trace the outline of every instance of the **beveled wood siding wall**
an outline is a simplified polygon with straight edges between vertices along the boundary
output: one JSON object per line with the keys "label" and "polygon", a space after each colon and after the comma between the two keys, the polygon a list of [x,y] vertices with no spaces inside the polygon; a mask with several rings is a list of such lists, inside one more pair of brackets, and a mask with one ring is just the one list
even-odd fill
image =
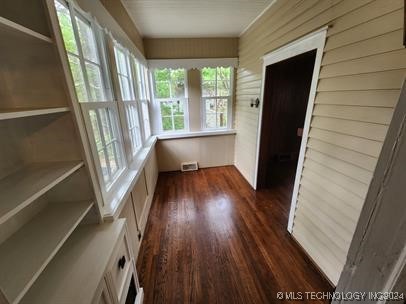
{"label": "beveled wood siding wall", "polygon": [[394,108],[399,96],[401,84],[406,74],[406,51],[402,44],[403,26],[403,0],[293,0],[285,1],[279,0],[240,37],[239,46],[240,61],[237,78],[236,107],[235,123],[237,131],[235,147],[235,164],[248,181],[253,185],[255,170],[256,143],[259,109],[249,107],[250,99],[259,97],[261,88],[262,56],[325,25],[330,25],[322,63],[303,172],[301,177],[297,208],[293,230],[294,236],[332,282],[336,284],[342,270],[350,243],[373,173]]}
{"label": "beveled wood siding wall", "polygon": [[144,42],[145,55],[147,59],[174,59],[197,58],[233,58],[238,57],[238,38],[154,38],[146,38]]}

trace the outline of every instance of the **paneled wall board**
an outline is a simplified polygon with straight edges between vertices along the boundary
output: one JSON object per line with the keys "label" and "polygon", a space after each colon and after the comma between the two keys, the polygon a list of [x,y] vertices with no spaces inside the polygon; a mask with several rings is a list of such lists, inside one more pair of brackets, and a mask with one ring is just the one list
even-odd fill
{"label": "paneled wall board", "polygon": [[238,38],[148,38],[144,40],[144,48],[147,59],[174,59],[197,58],[231,58],[238,57]]}
{"label": "paneled wall board", "polygon": [[[341,273],[347,252],[381,148],[399,96],[400,88],[406,73],[406,51],[403,45],[403,0],[375,0],[283,1],[279,0],[239,38],[239,67],[237,76],[235,126],[237,133],[235,137],[235,164],[247,180],[253,185],[255,170],[256,142],[259,110],[249,107],[250,98],[259,97],[262,83],[262,56],[323,26],[329,25],[316,97],[303,174],[301,178],[293,235],[332,282],[336,284]],[[333,255],[338,249],[343,253],[338,257]]]}
{"label": "paneled wall board", "polygon": [[163,140],[158,141],[157,146],[157,155],[159,167],[159,171],[179,171],[181,162],[192,161],[197,161],[200,168],[229,165],[233,165],[234,161],[234,141],[235,135],[222,135],[220,136],[215,136],[177,139]]}

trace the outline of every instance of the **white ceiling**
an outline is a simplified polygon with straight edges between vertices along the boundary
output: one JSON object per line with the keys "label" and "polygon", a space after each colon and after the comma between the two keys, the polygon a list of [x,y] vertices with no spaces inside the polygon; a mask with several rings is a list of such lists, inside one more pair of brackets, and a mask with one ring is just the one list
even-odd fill
{"label": "white ceiling", "polygon": [[205,37],[236,37],[259,15],[270,5],[273,0],[121,0],[143,36],[152,38]]}

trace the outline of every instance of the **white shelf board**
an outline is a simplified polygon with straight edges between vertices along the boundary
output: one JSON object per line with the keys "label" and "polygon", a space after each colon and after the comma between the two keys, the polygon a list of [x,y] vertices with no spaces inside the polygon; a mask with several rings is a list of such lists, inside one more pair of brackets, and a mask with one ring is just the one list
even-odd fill
{"label": "white shelf board", "polygon": [[21,210],[77,170],[84,165],[82,161],[69,161],[67,162],[53,162],[37,163],[26,166],[14,173],[0,180],[0,224],[5,222]]}
{"label": "white shelf board", "polygon": [[1,33],[3,37],[5,33],[8,37],[14,36],[19,39],[24,38],[28,38],[37,40],[49,43],[53,43],[53,40],[51,38],[41,34],[21,25],[10,20],[0,16],[0,33]]}
{"label": "white shelf board", "polygon": [[0,288],[10,303],[18,303],[23,296],[45,268],[65,242],[93,205],[93,202],[51,202],[30,221],[4,242],[0,246]]}
{"label": "white shelf board", "polygon": [[124,232],[125,223],[125,219],[118,219],[113,222],[97,225],[85,225],[78,227],[57,254],[24,297],[20,303],[32,304],[79,303],[92,303],[93,298],[100,282],[102,280],[110,259],[117,244]]}
{"label": "white shelf board", "polygon": [[42,108],[38,109],[34,108],[29,108],[7,109],[0,109],[0,120],[2,120],[18,118],[34,116],[51,114],[56,113],[66,112],[70,111],[69,107],[56,107],[52,108]]}

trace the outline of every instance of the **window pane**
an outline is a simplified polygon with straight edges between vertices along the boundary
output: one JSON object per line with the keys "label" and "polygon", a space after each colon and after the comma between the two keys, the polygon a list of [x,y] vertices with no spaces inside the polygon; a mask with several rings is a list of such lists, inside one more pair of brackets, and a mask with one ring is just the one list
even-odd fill
{"label": "window pane", "polygon": [[216,100],[214,99],[207,99],[205,102],[206,113],[216,113]]}
{"label": "window pane", "polygon": [[79,102],[84,102],[88,101],[88,98],[84,81],[84,79],[79,59],[77,57],[68,54],[68,57],[71,71],[73,78],[74,83],[77,96]]}
{"label": "window pane", "polygon": [[90,60],[94,62],[99,63],[95,39],[91,26],[87,23],[86,23],[80,18],[76,16],[76,18],[78,29],[80,41],[83,53],[84,58]]}
{"label": "window pane", "polygon": [[99,117],[100,115],[100,120],[102,125],[101,128],[104,135],[104,140],[106,145],[113,141],[115,139],[114,137],[114,133],[113,135],[110,128],[110,124],[108,116],[108,109],[98,109]]}
{"label": "window pane", "polygon": [[121,88],[122,99],[126,101],[133,100],[129,83],[129,79],[127,77],[120,75],[119,74],[120,90]]}
{"label": "window pane", "polygon": [[94,136],[96,144],[97,150],[98,151],[100,151],[102,148],[103,147],[101,137],[100,131],[100,127],[98,122],[97,117],[95,110],[90,110],[89,113],[90,118],[92,126]]}
{"label": "window pane", "polygon": [[156,81],[156,97],[159,98],[170,98],[170,83],[167,81]]}
{"label": "window pane", "polygon": [[211,80],[215,81],[216,77],[216,69],[214,68],[204,68],[201,70],[202,80],[203,81]]}
{"label": "window pane", "polygon": [[109,165],[110,165],[111,175],[113,176],[117,173],[118,169],[118,164],[116,147],[115,148],[115,143],[112,143],[107,146],[107,150]]}
{"label": "window pane", "polygon": [[158,69],[154,70],[154,77],[156,81],[169,81],[170,79],[170,70],[168,69]]}
{"label": "window pane", "polygon": [[172,117],[162,117],[162,129],[165,131],[173,130],[172,119]]}
{"label": "window pane", "polygon": [[86,63],[86,70],[89,83],[90,94],[92,99],[92,101],[105,101],[106,99],[104,94],[104,90],[102,85],[102,81],[100,67],[94,64],[87,62]]}
{"label": "window pane", "polygon": [[104,150],[98,152],[100,164],[104,182],[108,182],[109,178],[109,174],[107,164],[107,162]]}
{"label": "window pane", "polygon": [[174,120],[175,130],[183,130],[185,128],[184,123],[184,116],[174,116]]}
{"label": "window pane", "polygon": [[147,139],[151,136],[151,132],[149,114],[148,103],[147,101],[143,101],[142,104],[142,114],[144,122],[144,131],[145,139]]}
{"label": "window pane", "polygon": [[156,69],[155,71],[154,69],[155,89],[155,93],[157,98],[170,98],[170,70],[168,69]]}
{"label": "window pane", "polygon": [[216,99],[206,99],[205,102],[206,122],[205,121],[206,128],[216,128]]}
{"label": "window pane", "polygon": [[170,102],[161,102],[160,104],[161,116],[170,116],[172,115],[171,106],[172,108],[172,103]]}
{"label": "window pane", "polygon": [[138,110],[136,105],[134,104],[130,104],[126,106],[127,119],[130,133],[130,137],[132,149],[133,154],[134,154],[138,151],[141,146],[141,137],[139,120],[138,115]]}
{"label": "window pane", "polygon": [[217,127],[221,128],[226,127],[227,127],[227,113],[228,103],[228,99],[218,99],[217,102]]}
{"label": "window pane", "polygon": [[209,113],[207,114],[206,115],[206,128],[215,128],[216,126],[216,114],[214,113]]}
{"label": "window pane", "polygon": [[128,76],[128,72],[127,71],[125,54],[120,50],[120,49],[116,48],[115,49],[116,60],[118,72],[120,73]]}
{"label": "window pane", "polygon": [[74,35],[70,13],[67,7],[57,1],[55,1],[55,5],[58,17],[59,23],[63,38],[66,50],[71,53],[78,54],[78,51]]}
{"label": "window pane", "polygon": [[217,82],[217,96],[229,96],[231,95],[230,88],[230,81],[222,80]]}
{"label": "window pane", "polygon": [[229,81],[231,80],[231,67],[221,67],[217,68],[217,79],[218,81],[222,80]]}
{"label": "window pane", "polygon": [[181,97],[185,97],[185,70],[183,69],[179,69],[175,70],[171,70],[171,97],[174,98]]}
{"label": "window pane", "polygon": [[205,97],[212,97],[216,96],[216,82],[214,81],[204,81],[202,84],[202,96]]}
{"label": "window pane", "polygon": [[184,105],[183,101],[177,100],[177,101],[172,103],[173,111],[173,115],[184,115]]}

